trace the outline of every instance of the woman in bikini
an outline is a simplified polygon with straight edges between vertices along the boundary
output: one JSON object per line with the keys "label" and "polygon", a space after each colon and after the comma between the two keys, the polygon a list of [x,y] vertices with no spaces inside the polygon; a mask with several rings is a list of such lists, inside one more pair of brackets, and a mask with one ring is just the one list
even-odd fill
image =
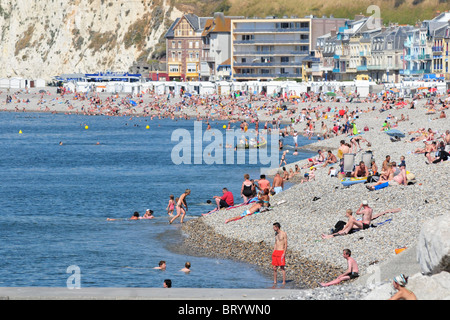
{"label": "woman in bikini", "polygon": [[190,189],[186,189],[184,193],[180,196],[177,202],[176,207],[177,214],[170,220],[169,224],[172,224],[174,220],[175,220],[181,215],[180,223],[183,223],[183,220],[188,209],[186,198],[190,193]]}

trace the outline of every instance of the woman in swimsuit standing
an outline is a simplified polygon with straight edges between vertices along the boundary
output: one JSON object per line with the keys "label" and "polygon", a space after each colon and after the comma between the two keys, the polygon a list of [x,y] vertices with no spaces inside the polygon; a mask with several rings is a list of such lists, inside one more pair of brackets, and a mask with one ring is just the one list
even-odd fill
{"label": "woman in swimsuit standing", "polygon": [[244,181],[241,188],[241,195],[244,200],[244,204],[245,203],[247,202],[249,198],[253,197],[255,194],[255,187],[253,181],[249,180],[250,176],[247,174],[245,174],[244,177],[245,180]]}
{"label": "woman in swimsuit standing", "polygon": [[[176,209],[177,213],[176,216],[171,219],[169,223],[170,224],[181,215],[180,223],[183,223],[183,220],[188,209],[186,198],[190,193],[190,189],[186,189],[184,193],[180,196],[176,205]],[[184,205],[184,209],[183,207]]]}

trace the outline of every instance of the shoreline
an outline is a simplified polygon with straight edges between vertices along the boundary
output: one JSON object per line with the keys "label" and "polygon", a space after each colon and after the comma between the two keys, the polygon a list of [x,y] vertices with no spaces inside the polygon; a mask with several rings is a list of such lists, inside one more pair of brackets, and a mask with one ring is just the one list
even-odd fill
{"label": "shoreline", "polygon": [[[270,279],[272,276],[271,262],[270,258],[273,250],[273,247],[263,241],[256,243],[227,238],[220,234],[215,234],[213,228],[204,223],[200,217],[186,222],[182,229],[187,236],[184,241],[182,248],[190,255],[197,255],[207,257],[223,258],[248,264],[257,267],[258,271]],[[340,268],[331,266],[315,261],[309,261],[296,252],[287,251],[286,260],[290,263],[285,267],[290,276],[285,286],[279,283],[271,288],[298,289],[296,290],[308,289],[314,286],[317,281],[323,281],[324,277],[335,277],[340,274]],[[314,271],[321,270],[319,275]],[[203,230],[202,234],[197,230]]]}
{"label": "shoreline", "polygon": [[[369,131],[362,134],[371,142],[376,164],[380,167],[385,156],[389,154],[395,162],[402,156],[406,156],[407,170],[415,174],[417,183],[407,186],[394,186],[372,192],[368,191],[363,183],[344,188],[337,178],[328,177],[324,168],[317,169],[316,180],[303,184],[295,184],[290,188],[273,197],[273,204],[284,203],[273,207],[270,211],[252,216],[224,225],[225,219],[238,215],[247,207],[217,212],[210,215],[190,220],[182,226],[182,231],[188,235],[183,246],[188,250],[195,250],[200,255],[207,253],[227,259],[235,260],[255,265],[270,274],[272,270],[269,262],[273,241],[272,223],[278,220],[288,235],[289,243],[287,262],[287,283],[305,289],[318,287],[316,281],[328,281],[344,271],[346,266],[341,254],[343,248],[350,248],[353,256],[358,263],[361,275],[367,275],[370,266],[376,267],[397,257],[394,251],[397,247],[415,247],[422,223],[450,211],[447,192],[450,175],[449,161],[433,165],[426,165],[423,154],[415,154],[411,151],[423,146],[422,141],[408,142],[418,135],[407,133],[422,128],[430,128],[441,133],[448,129],[448,119],[432,119],[427,113],[426,100],[419,100],[415,109],[393,108],[383,112],[379,111],[382,103],[369,103],[364,106],[377,105],[378,109],[368,112],[361,112],[355,121],[358,128],[369,127]],[[327,233],[337,221],[345,219],[344,213],[346,208],[352,208],[354,213],[363,200],[368,200],[375,213],[394,208],[401,208],[401,213],[389,213],[375,221],[376,228],[371,228],[341,237],[325,240],[320,238],[321,233]],[[398,122],[397,128],[406,133],[406,137],[399,142],[391,142],[388,137],[382,130],[383,123],[387,117],[399,119],[402,114],[409,116],[407,121]],[[312,151],[319,149],[336,151],[340,140],[349,141],[350,135],[338,135],[328,139],[316,141],[297,149]],[[351,111],[363,109],[361,103],[335,103],[336,109],[345,106]],[[293,126],[300,132],[305,123],[297,123]],[[323,119],[327,125],[333,124],[334,118]],[[286,165],[287,169],[295,163],[306,162],[302,160]],[[135,117],[138,113],[120,115]],[[198,111],[190,109],[193,115]],[[353,281],[345,283],[353,286]],[[272,116],[266,116],[264,122]],[[357,153],[358,160],[362,152]],[[302,108],[301,103],[296,108]]]}

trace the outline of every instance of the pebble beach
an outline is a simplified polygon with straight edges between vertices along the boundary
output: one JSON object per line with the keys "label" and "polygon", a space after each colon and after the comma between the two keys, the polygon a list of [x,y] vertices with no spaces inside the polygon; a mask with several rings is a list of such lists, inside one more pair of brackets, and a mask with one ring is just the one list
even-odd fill
{"label": "pebble beach", "polygon": [[[427,220],[447,214],[450,210],[448,198],[450,171],[449,161],[433,164],[426,164],[424,154],[413,153],[418,148],[424,148],[423,140],[410,141],[420,135],[414,132],[420,128],[431,128],[437,137],[449,130],[450,121],[446,118],[439,118],[439,111],[430,114],[426,98],[418,99],[414,109],[409,109],[409,104],[399,107],[393,104],[391,109],[381,112],[383,101],[358,102],[311,101],[287,104],[288,108],[297,108],[297,113],[303,108],[348,108],[348,112],[357,111],[355,123],[364,138],[370,142],[370,148],[363,141],[356,155],[356,162],[360,160],[363,152],[370,149],[379,168],[388,154],[392,161],[400,162],[400,157],[405,156],[406,170],[416,175],[414,183],[407,185],[390,186],[376,191],[369,191],[364,183],[344,187],[338,178],[328,176],[328,167],[316,169],[315,180],[300,184],[300,178],[310,169],[301,169],[301,174],[290,180],[295,185],[271,197],[271,209],[236,221],[224,223],[228,219],[239,215],[251,205],[228,210],[222,210],[185,222],[182,229],[186,236],[181,248],[192,254],[227,258],[256,265],[262,272],[272,276],[271,255],[274,244],[273,222],[279,222],[288,237],[288,251],[286,257],[287,287],[303,289],[299,295],[288,299],[360,299],[371,290],[363,285],[348,281],[343,285],[313,290],[319,286],[317,282],[329,282],[346,270],[347,265],[342,256],[342,249],[351,249],[352,256],[358,263],[360,276],[367,273],[370,266],[376,266],[396,256],[395,248],[414,247],[422,225]],[[17,103],[3,103],[0,110],[10,112],[43,112],[68,113],[82,112],[82,102],[66,98],[57,101],[54,94],[45,95],[35,92],[28,95],[21,93]],[[365,199],[375,214],[391,209],[400,208],[399,212],[385,214],[373,221],[371,228],[331,239],[322,239],[321,234],[328,234],[338,220],[346,221],[345,211],[350,208],[354,213]],[[341,140],[349,141],[351,137],[344,133],[324,139],[316,140],[303,148],[311,151],[330,150],[336,155]],[[399,141],[392,142],[383,129],[383,124],[388,117],[391,124],[397,122],[395,128],[407,135]],[[268,112],[264,101],[254,102],[260,122],[273,120],[274,112]],[[316,119],[316,133],[320,131],[320,125],[322,121],[331,129],[335,120],[329,112],[326,117]],[[195,108],[181,109],[189,117],[208,114],[200,105]],[[128,107],[123,115],[144,116],[145,107],[133,111]],[[286,124],[291,116],[288,110],[275,113]],[[292,127],[302,134],[305,130],[305,122],[296,122]],[[285,166],[289,169],[297,165],[304,168],[308,160],[303,159]],[[4,102],[6,93],[2,92],[0,96]],[[395,122],[403,116],[408,120]],[[36,103],[46,98],[46,103]],[[365,126],[369,131],[362,131]]]}
{"label": "pebble beach", "polygon": [[[190,222],[184,227],[187,233],[191,235],[188,242],[200,244],[203,251],[222,255],[256,264],[267,270],[271,271],[270,256],[274,244],[273,223],[278,221],[288,236],[288,254],[286,258],[288,279],[300,287],[314,288],[318,286],[317,282],[328,282],[347,269],[346,261],[342,257],[342,249],[347,248],[352,251],[352,256],[358,263],[360,274],[366,273],[369,267],[386,261],[395,256],[395,249],[414,246],[423,223],[429,219],[448,214],[450,207],[448,200],[449,174],[449,163],[426,164],[424,154],[414,154],[415,149],[423,147],[423,141],[409,142],[418,135],[407,133],[421,128],[429,128],[443,134],[449,127],[449,119],[432,119],[425,106],[426,100],[421,100],[415,109],[406,108],[389,110],[381,113],[377,110],[360,114],[356,122],[358,128],[370,127],[362,136],[371,143],[370,149],[379,167],[387,155],[391,155],[391,159],[399,164],[401,155],[406,157],[406,170],[416,175],[416,183],[406,186],[391,186],[375,191],[369,191],[364,183],[343,187],[338,178],[328,176],[328,168],[319,168],[316,172],[316,180],[305,183],[299,183],[271,198],[272,210],[244,218],[240,220],[225,224],[226,219],[239,215],[246,207],[220,211]],[[364,199],[376,214],[390,209],[401,208],[400,212],[386,214],[372,221],[374,227],[351,234],[330,239],[322,239],[320,234],[328,234],[338,220],[346,221],[345,210],[350,208],[355,213]],[[399,122],[397,129],[406,133],[406,137],[400,141],[392,142],[387,134],[382,131],[383,122],[389,114],[399,119],[403,113],[410,120]],[[349,141],[350,137],[339,135],[330,139],[320,140],[304,147],[310,150],[331,150],[335,155],[341,139]],[[319,289],[318,294],[332,291],[338,293],[343,290],[336,288]],[[359,292],[362,296],[367,289],[352,286],[350,292]],[[360,104],[346,104],[350,109],[358,107],[364,109]],[[362,143],[362,150],[356,156],[357,162],[362,152],[368,148]],[[208,230],[206,237],[200,236],[200,230]],[[307,161],[303,160],[297,163],[301,168]],[[287,166],[292,167],[295,163]]]}

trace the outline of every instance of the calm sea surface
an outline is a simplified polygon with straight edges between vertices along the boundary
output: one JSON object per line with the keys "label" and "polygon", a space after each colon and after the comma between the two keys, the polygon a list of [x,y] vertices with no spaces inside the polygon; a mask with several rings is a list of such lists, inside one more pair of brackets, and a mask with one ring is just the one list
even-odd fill
{"label": "calm sea surface", "polygon": [[[177,253],[177,245],[182,241],[179,220],[170,225],[165,209],[171,193],[177,197],[188,187],[192,190],[188,200],[189,208],[187,219],[193,219],[214,208],[205,202],[215,195],[221,195],[221,189],[226,186],[234,193],[236,202],[241,203],[240,188],[245,173],[256,179],[260,173],[261,164],[225,165],[174,165],[171,158],[171,151],[178,142],[170,141],[173,130],[181,128],[193,132],[194,121],[150,120],[142,118],[14,113],[2,113],[0,119],[0,287],[31,286],[65,287],[74,265],[80,270],[82,287],[162,287],[163,279],[172,279],[173,287],[214,288],[265,288],[271,286],[272,280],[257,272],[254,267],[232,261],[189,256]],[[156,219],[133,221],[127,220],[137,210],[142,216],[147,208],[154,210]],[[179,272],[186,261],[192,262],[191,274]],[[167,271],[153,270],[160,260],[167,261]],[[288,153],[287,162],[311,156],[310,152],[294,157]],[[212,128],[223,130],[224,122],[212,122]],[[299,139],[299,143],[306,144],[307,140]],[[116,217],[118,221],[106,221]],[[210,143],[204,142],[203,148]]]}

